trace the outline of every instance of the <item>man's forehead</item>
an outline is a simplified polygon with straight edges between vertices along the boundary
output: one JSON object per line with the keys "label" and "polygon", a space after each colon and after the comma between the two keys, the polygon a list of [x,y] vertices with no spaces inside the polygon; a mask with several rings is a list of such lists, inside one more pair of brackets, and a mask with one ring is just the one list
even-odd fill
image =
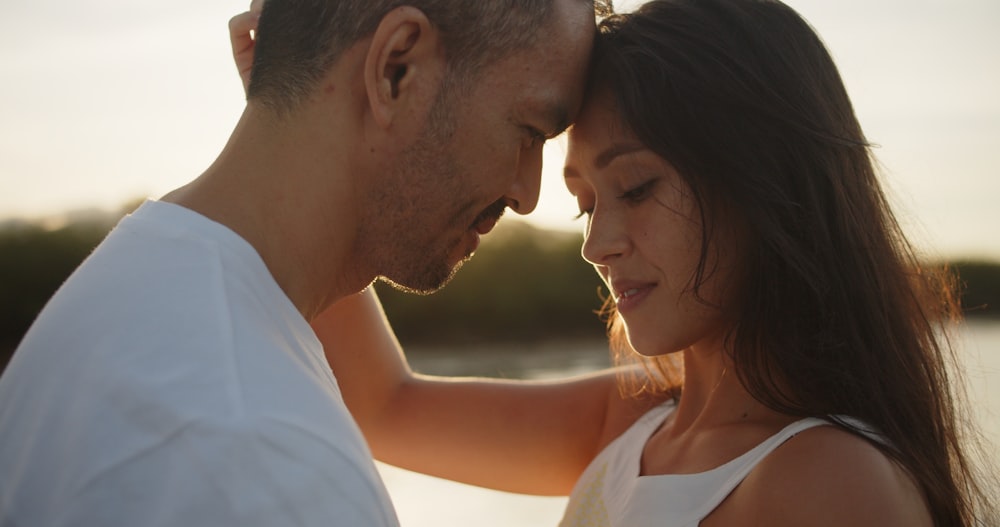
{"label": "man's forehead", "polygon": [[554,87],[547,87],[548,89],[540,89],[537,85],[532,89],[526,89],[519,92],[511,109],[515,117],[538,128],[547,135],[557,135],[565,130],[571,123],[578,111],[574,94],[567,94],[565,90]]}
{"label": "man's forehead", "polygon": [[[516,113],[523,118],[527,117],[547,134],[557,135],[565,130],[577,116],[583,97],[593,41],[596,30],[593,14],[583,10],[576,12],[577,6],[567,12],[565,7],[561,10],[567,20],[550,21],[550,31],[533,45],[517,51],[495,65],[491,76],[497,87],[506,85],[514,96]],[[577,3],[577,0],[561,0],[565,2]]]}
{"label": "man's forehead", "polygon": [[547,126],[546,132],[557,134],[566,130],[578,116],[583,100],[585,78],[571,72],[555,75],[544,72],[535,81],[529,84],[531,87],[522,92],[522,104]]}

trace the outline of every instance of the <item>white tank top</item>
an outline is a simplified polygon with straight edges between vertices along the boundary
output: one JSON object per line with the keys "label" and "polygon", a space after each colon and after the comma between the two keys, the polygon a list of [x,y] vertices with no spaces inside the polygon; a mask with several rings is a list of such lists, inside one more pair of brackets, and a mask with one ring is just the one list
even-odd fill
{"label": "white tank top", "polygon": [[673,402],[668,402],[649,411],[599,453],[583,473],[572,492],[560,527],[695,527],[718,506],[764,457],[797,433],[813,427],[832,424],[828,421],[817,418],[807,418],[794,422],[742,455],[714,469],[696,474],[639,476],[643,448],[650,437],[676,407]]}

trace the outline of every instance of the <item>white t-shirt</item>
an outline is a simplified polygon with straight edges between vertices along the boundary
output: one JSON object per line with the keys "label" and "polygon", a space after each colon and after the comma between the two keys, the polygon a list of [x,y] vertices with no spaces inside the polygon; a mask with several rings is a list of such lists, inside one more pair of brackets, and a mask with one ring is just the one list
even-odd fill
{"label": "white t-shirt", "polygon": [[315,333],[281,290],[254,249],[231,230],[183,207],[161,202],[147,202],[123,220],[50,301],[23,340],[0,381],[0,527],[95,526],[395,526],[399,524],[362,435],[346,409]]}

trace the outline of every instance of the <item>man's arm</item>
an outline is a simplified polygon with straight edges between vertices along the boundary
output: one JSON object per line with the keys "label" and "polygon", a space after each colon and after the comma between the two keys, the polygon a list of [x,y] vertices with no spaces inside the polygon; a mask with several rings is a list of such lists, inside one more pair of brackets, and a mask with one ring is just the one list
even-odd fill
{"label": "man's arm", "polygon": [[584,468],[604,445],[619,434],[656,401],[640,401],[620,398],[614,370],[559,381],[545,382],[431,377],[412,373],[375,295],[371,289],[336,303],[313,322],[347,404],[369,442],[376,458],[392,464],[440,477],[505,491],[545,495],[566,495]]}

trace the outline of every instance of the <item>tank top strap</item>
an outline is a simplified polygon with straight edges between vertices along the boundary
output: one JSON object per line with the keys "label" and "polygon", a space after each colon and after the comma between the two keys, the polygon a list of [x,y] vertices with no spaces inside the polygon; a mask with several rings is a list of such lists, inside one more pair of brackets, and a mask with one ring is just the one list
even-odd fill
{"label": "tank top strap", "polygon": [[[616,440],[623,443],[630,456],[634,455],[637,460],[641,458],[641,453],[650,436],[663,425],[668,416],[676,409],[676,402],[668,400],[649,410],[643,415]],[[639,467],[635,467],[637,475]]]}
{"label": "tank top strap", "polygon": [[638,476],[641,470],[641,463],[642,453],[646,443],[654,433],[676,409],[676,403],[668,400],[649,410],[601,452],[598,457],[609,462],[614,469],[624,481],[632,481]]}
{"label": "tank top strap", "polygon": [[716,470],[725,472],[727,476],[725,480],[712,496],[704,502],[700,508],[707,514],[716,508],[749,474],[756,467],[759,462],[789,439],[804,431],[818,426],[833,425],[830,421],[821,418],[809,417],[790,424],[749,451],[734,459]]}

